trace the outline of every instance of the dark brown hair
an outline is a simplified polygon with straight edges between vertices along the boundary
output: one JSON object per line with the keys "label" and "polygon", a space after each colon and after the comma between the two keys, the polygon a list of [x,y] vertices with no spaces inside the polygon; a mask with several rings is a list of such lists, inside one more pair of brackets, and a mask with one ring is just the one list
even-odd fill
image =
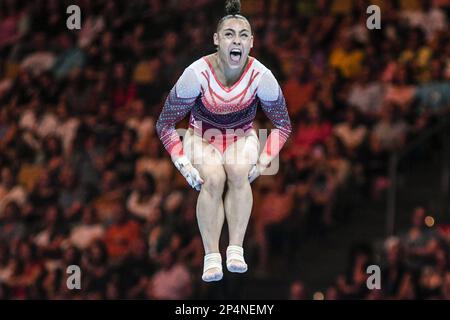
{"label": "dark brown hair", "polygon": [[231,18],[235,18],[242,19],[246,21],[250,24],[247,18],[242,15],[241,14],[241,5],[240,0],[227,0],[225,6],[225,16],[221,18],[219,22],[217,28],[217,32],[221,27],[224,21]]}

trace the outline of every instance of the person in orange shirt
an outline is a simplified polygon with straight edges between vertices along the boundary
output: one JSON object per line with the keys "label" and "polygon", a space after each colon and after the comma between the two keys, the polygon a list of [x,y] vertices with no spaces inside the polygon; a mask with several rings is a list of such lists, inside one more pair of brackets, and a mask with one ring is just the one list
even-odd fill
{"label": "person in orange shirt", "polygon": [[128,214],[125,207],[123,203],[118,203],[114,215],[114,221],[112,225],[106,230],[105,237],[105,241],[107,248],[109,256],[113,259],[119,260],[125,257],[130,247],[133,242],[138,240],[140,236],[140,230],[139,225],[136,221],[129,219]]}
{"label": "person in orange shirt", "polygon": [[292,117],[296,117],[306,104],[311,101],[314,91],[315,87],[313,83],[307,79],[308,72],[306,63],[296,63],[291,71],[288,77],[281,87],[284,93],[289,112]]}

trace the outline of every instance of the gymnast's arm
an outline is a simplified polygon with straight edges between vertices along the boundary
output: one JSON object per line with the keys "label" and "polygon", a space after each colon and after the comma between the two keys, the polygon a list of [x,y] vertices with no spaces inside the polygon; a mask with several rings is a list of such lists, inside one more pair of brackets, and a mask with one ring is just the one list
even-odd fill
{"label": "gymnast's arm", "polygon": [[166,100],[162,111],[156,124],[156,131],[164,146],[169,153],[174,164],[190,185],[197,190],[200,191],[201,186],[204,182],[196,168],[194,168],[188,158],[184,155],[183,148],[180,138],[175,128],[175,124],[184,118],[191,110],[197,98],[200,94],[200,84],[193,69],[187,68],[170,92]]}
{"label": "gymnast's arm", "polygon": [[263,167],[267,167],[270,163],[279,153],[281,149],[292,132],[292,128],[284,97],[280,87],[277,81],[270,70],[268,70],[263,75],[257,90],[257,95],[260,101],[262,109],[266,115],[271,121],[275,127],[271,132],[267,139],[258,161]]}
{"label": "gymnast's arm", "polygon": [[156,131],[166,150],[168,151],[174,162],[184,155],[182,144],[179,136],[176,131],[175,127],[176,123],[182,120],[187,115],[188,115],[201,91],[200,84],[193,69],[187,68],[185,70],[177,82],[171,90],[166,100],[162,111],[156,123]]}

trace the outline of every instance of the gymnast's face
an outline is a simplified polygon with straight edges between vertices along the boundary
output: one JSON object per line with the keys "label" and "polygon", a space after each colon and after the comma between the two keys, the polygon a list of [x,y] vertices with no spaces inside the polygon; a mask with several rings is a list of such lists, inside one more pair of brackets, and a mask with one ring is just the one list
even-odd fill
{"label": "gymnast's face", "polygon": [[214,35],[214,43],[218,49],[219,58],[231,69],[239,69],[244,67],[251,49],[253,46],[253,36],[251,32],[251,28],[249,24],[246,20],[238,18],[231,18],[224,21],[218,31]]}

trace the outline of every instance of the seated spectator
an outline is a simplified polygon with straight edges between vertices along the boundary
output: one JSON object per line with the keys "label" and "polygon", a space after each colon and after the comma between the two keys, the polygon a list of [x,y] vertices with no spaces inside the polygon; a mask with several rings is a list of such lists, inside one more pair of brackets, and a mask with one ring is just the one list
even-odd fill
{"label": "seated spectator", "polygon": [[97,143],[96,136],[89,130],[83,126],[79,128],[75,144],[76,143],[82,146],[82,148],[74,150],[72,157],[77,167],[77,173],[79,176],[78,182],[85,187],[90,200],[94,196],[100,184],[101,176],[101,172],[104,168],[105,164],[104,157],[104,149]]}
{"label": "seated spectator", "polygon": [[330,123],[322,118],[321,111],[316,103],[312,103],[308,105],[306,112],[306,118],[300,119],[300,123],[296,131],[294,147],[297,147],[297,149],[304,149],[309,152],[315,144],[322,143],[328,138],[332,131],[332,127]]}
{"label": "seated spectator", "polygon": [[111,91],[113,103],[113,109],[118,110],[126,110],[129,108],[130,104],[136,97],[136,93],[137,89],[135,84],[129,81],[130,76],[128,71],[126,67],[123,63],[115,63],[112,76],[113,82],[113,86]]}
{"label": "seated spectator", "polygon": [[63,279],[63,269],[59,268],[52,269],[45,269],[43,273],[41,278],[42,280],[40,285],[40,289],[45,299],[57,299],[59,293],[60,285]]}
{"label": "seated spectator", "polygon": [[341,38],[336,40],[334,47],[331,52],[329,58],[329,64],[339,70],[345,78],[350,78],[356,76],[361,72],[363,59],[364,59],[364,53],[359,49],[357,49],[352,40],[349,36],[341,36]]}
{"label": "seated spectator", "polygon": [[401,242],[399,238],[392,237],[387,239],[384,243],[384,252],[386,260],[386,265],[381,269],[385,271],[382,274],[382,285],[383,291],[387,297],[395,297],[395,296],[399,290],[401,281],[406,271],[406,268],[404,264],[404,249]]}
{"label": "seated spectator", "polygon": [[21,209],[16,203],[12,201],[7,204],[2,216],[0,216],[0,239],[6,243],[11,243],[20,240],[25,236],[26,232],[26,226],[21,220]]}
{"label": "seated spectator", "polygon": [[82,259],[81,268],[84,274],[82,287],[88,293],[95,293],[94,297],[100,299],[104,296],[111,271],[109,263],[110,263],[107,247],[102,241],[98,240],[93,242],[84,253]]}
{"label": "seated spectator", "polygon": [[338,141],[336,137],[332,136],[325,142],[325,149],[327,161],[327,167],[328,167],[337,187],[343,187],[350,177],[351,166],[349,161],[344,157],[341,146]]}
{"label": "seated spectator", "polygon": [[58,200],[58,203],[62,210],[63,210],[66,221],[70,222],[74,220],[77,214],[79,214],[82,207],[86,201],[86,193],[84,188],[79,184],[76,174],[75,169],[71,165],[67,164],[62,167],[59,175],[60,189]]}
{"label": "seated spectator", "polygon": [[141,157],[136,161],[136,174],[140,174],[146,172],[150,173],[154,177],[158,193],[165,193],[170,191],[170,187],[173,180],[173,175],[175,174],[174,167],[171,160],[159,156],[161,150],[160,145],[158,139],[152,138],[149,143],[149,147],[145,150]]}
{"label": "seated spectator", "polygon": [[38,259],[36,246],[28,242],[21,242],[18,246],[18,251],[17,258],[13,260],[12,272],[9,278],[6,279],[5,283],[10,287],[12,299],[26,299],[28,294],[28,288],[37,281],[43,270],[41,261]]}
{"label": "seated spectator", "polygon": [[138,217],[151,222],[155,222],[157,220],[160,213],[159,208],[162,199],[160,194],[155,193],[156,189],[155,181],[153,177],[150,173],[142,173],[136,177],[133,190],[128,198],[127,203],[127,208],[130,213]]}
{"label": "seated spectator", "polygon": [[51,259],[57,259],[61,258],[62,252],[62,245],[66,238],[68,234],[68,228],[64,221],[62,210],[56,205],[50,205],[45,209],[44,217],[41,228],[38,231],[34,238],[34,243],[41,251],[46,258]]}
{"label": "seated spectator", "polygon": [[64,246],[65,249],[61,261],[60,259],[61,263],[60,267],[70,266],[71,265],[75,265],[80,266],[81,264],[82,252],[77,248],[69,244],[65,243]]}
{"label": "seated spectator", "polygon": [[130,219],[127,211],[124,205],[117,203],[114,211],[113,222],[106,230],[104,239],[110,258],[114,260],[120,260],[126,256],[130,247],[133,243],[133,242],[138,240],[140,236],[140,228],[138,223]]}
{"label": "seated spectator", "polygon": [[145,109],[144,102],[141,100],[134,100],[131,106],[132,112],[131,116],[129,116],[126,123],[127,127],[134,130],[137,134],[136,151],[141,154],[145,152],[146,148],[148,148],[152,138],[154,138],[155,126],[154,119],[148,115]]}
{"label": "seated spectator", "polygon": [[351,85],[347,99],[347,103],[355,108],[365,117],[369,119],[376,118],[379,114],[381,110],[383,102],[384,94],[384,89],[381,83],[377,81],[370,81],[371,79],[370,71],[366,66],[364,68],[359,77],[358,76],[358,81],[356,81]]}
{"label": "seated spectator", "polygon": [[25,204],[27,195],[26,191],[23,187],[16,183],[16,179],[14,174],[11,168],[7,167],[2,167],[1,170],[0,193],[0,217],[2,217],[4,213],[6,207],[9,202],[15,202],[20,208]]}
{"label": "seated spectator", "polygon": [[292,68],[290,73],[288,79],[283,83],[282,88],[286,101],[286,105],[288,106],[289,113],[291,117],[296,118],[299,112],[303,109],[305,105],[311,101],[314,92],[315,86],[312,81],[308,80],[309,75],[309,71],[308,71],[305,63],[297,63],[294,68]]}
{"label": "seated spectator", "polygon": [[57,134],[62,141],[63,149],[65,155],[69,155],[72,153],[73,145],[77,131],[78,127],[80,124],[80,120],[76,117],[69,113],[67,105],[65,101],[60,101],[56,108],[56,113],[58,120],[59,125],[56,131]]}
{"label": "seated spectator", "polygon": [[70,238],[69,236],[70,243],[74,245],[77,249],[83,250],[87,248],[95,241],[103,238],[105,231],[103,225],[99,223],[96,211],[93,207],[87,206],[82,209],[81,216],[81,221],[74,226],[71,231]]}
{"label": "seated spectator", "polygon": [[47,135],[43,140],[43,144],[42,148],[43,148],[44,161],[46,162],[49,173],[53,178],[62,165],[64,161],[64,156],[62,146],[62,141],[55,135]]}
{"label": "seated spectator", "polygon": [[123,196],[123,187],[119,183],[117,179],[117,172],[110,170],[106,170],[103,174],[102,178],[102,182],[100,188],[100,194],[93,201],[93,205],[97,212],[101,221],[106,222],[111,220],[114,213],[117,208],[116,204]]}
{"label": "seated spectator", "polygon": [[355,159],[360,148],[366,137],[367,133],[367,128],[360,120],[359,115],[355,109],[349,108],[346,113],[345,121],[335,125],[333,129],[334,133],[343,145],[345,147],[347,155],[352,159]]}
{"label": "seated spectator", "polygon": [[415,97],[418,101],[419,108],[429,111],[434,114],[440,114],[444,113],[450,109],[450,79],[444,80],[444,66],[442,62],[438,60],[433,60],[431,64],[431,68],[432,78],[430,82],[424,83],[418,86]]}
{"label": "seated spectator", "polygon": [[39,212],[44,210],[47,206],[56,204],[58,197],[58,191],[56,185],[52,180],[48,171],[44,169],[41,173],[39,182],[35,186],[29,196],[29,200],[34,209]]}
{"label": "seated spectator", "polygon": [[[415,10],[408,6],[404,6],[400,16],[406,20],[410,27],[418,27],[422,29],[428,39],[431,39],[433,35],[437,32],[446,30],[447,22],[447,18],[443,9],[435,5],[433,1],[420,1],[420,3],[415,9]],[[406,3],[408,1],[402,1],[402,3]]]}
{"label": "seated spectator", "polygon": [[161,269],[155,273],[155,274],[150,280],[148,285],[147,298],[152,299],[179,300],[191,298],[192,290],[192,285],[191,274],[185,265],[177,260],[176,253],[167,248],[163,250],[161,257]]}
{"label": "seated spectator", "polygon": [[372,133],[373,139],[376,139],[379,143],[382,149],[389,151],[393,151],[401,149],[405,144],[409,128],[406,122],[400,118],[399,114],[399,110],[391,105],[387,105],[383,110],[380,120],[376,123],[373,129]]}
{"label": "seated spectator", "polygon": [[140,238],[131,245],[129,254],[128,255],[120,267],[118,271],[120,278],[122,287],[130,288],[125,297],[133,299],[142,296],[148,282],[147,279],[154,274],[156,268],[154,260],[153,262],[148,255],[148,250],[147,245],[144,239]]}
{"label": "seated spectator", "polygon": [[409,110],[413,101],[414,96],[416,93],[416,86],[412,85],[411,72],[406,66],[401,65],[397,65],[392,80],[386,85],[384,98],[383,105],[389,104],[393,105],[398,106],[403,113]]}
{"label": "seated spectator", "polygon": [[426,210],[422,207],[415,208],[411,218],[411,226],[406,235],[404,240],[407,260],[408,265],[412,270],[416,270],[430,263],[437,249],[438,245],[437,238],[433,231],[426,228],[425,224]]}
{"label": "seated spectator", "polygon": [[113,161],[114,170],[117,174],[118,179],[121,184],[129,184],[133,180],[135,173],[135,164],[139,155],[135,151],[136,137],[136,133],[133,129],[123,130],[119,143],[117,152]]}

